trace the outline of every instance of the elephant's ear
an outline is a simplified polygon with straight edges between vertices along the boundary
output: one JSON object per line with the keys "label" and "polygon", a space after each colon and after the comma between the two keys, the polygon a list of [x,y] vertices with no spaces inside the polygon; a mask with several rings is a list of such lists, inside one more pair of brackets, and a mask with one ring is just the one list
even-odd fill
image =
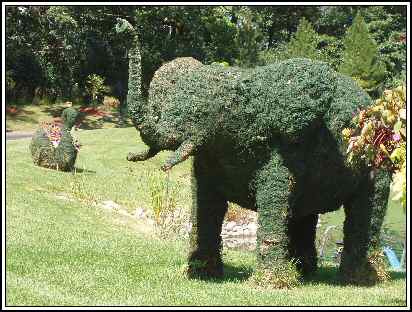
{"label": "elephant's ear", "polygon": [[179,57],[162,65],[154,74],[150,83],[149,96],[149,104],[155,116],[159,116],[161,112],[165,110],[168,105],[170,105],[170,98],[174,93],[174,87],[177,81],[184,76],[203,66],[201,62],[191,57]]}

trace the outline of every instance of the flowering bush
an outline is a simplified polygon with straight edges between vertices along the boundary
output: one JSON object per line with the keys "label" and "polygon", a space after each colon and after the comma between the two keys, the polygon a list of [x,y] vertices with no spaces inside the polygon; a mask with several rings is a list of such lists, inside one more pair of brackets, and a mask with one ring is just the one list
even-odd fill
{"label": "flowering bush", "polygon": [[399,200],[404,208],[406,207],[406,89],[404,85],[391,90],[385,90],[381,98],[375,101],[374,105],[357,112],[352,120],[353,128],[345,128],[342,132],[343,138],[348,145],[347,150],[348,162],[353,165],[363,162],[369,166],[375,168],[383,168],[389,170],[394,174],[393,179],[392,191],[394,192],[393,200]]}
{"label": "flowering bush", "polygon": [[[63,132],[62,130],[62,126],[60,123],[52,122],[43,122],[41,126],[45,131],[45,132],[53,147],[56,148],[60,143]],[[73,144],[77,151],[79,151],[81,146],[79,140],[75,137],[74,137],[72,133],[73,140]]]}
{"label": "flowering bush", "polygon": [[76,150],[79,151],[81,146],[79,139],[72,134],[73,142],[73,144]]}
{"label": "flowering bush", "polygon": [[41,125],[41,126],[45,131],[46,134],[55,149],[59,144],[61,139],[62,133],[62,128],[60,124],[52,122],[46,122]]}
{"label": "flowering bush", "polygon": [[105,78],[102,77],[96,74],[90,74],[87,78],[85,87],[87,92],[91,97],[92,103],[95,104],[97,103],[99,97],[102,97],[104,93],[108,92],[108,88],[105,84],[104,86]]}

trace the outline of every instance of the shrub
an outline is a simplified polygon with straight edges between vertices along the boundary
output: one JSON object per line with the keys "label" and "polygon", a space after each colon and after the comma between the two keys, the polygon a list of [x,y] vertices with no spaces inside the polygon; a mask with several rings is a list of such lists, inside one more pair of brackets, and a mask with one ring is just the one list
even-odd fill
{"label": "shrub", "polygon": [[358,112],[352,120],[354,128],[345,128],[342,132],[343,137],[347,144],[348,163],[355,165],[361,162],[366,163],[369,167],[378,168],[382,167],[388,170],[394,174],[393,189],[395,193],[394,199],[401,201],[403,207],[406,208],[406,90],[405,86],[400,86],[394,89],[385,91],[380,99],[376,100],[373,106]]}
{"label": "shrub", "polygon": [[214,61],[216,62],[212,62],[211,65],[218,65],[226,67],[229,67],[230,65],[228,62],[224,61]]}
{"label": "shrub", "polygon": [[107,86],[104,85],[105,78],[102,77],[96,74],[90,74],[87,78],[85,87],[88,94],[89,96],[90,94],[91,100],[93,105],[97,104],[98,100],[103,96],[103,94],[107,92],[108,90]]}
{"label": "shrub", "polygon": [[6,73],[6,92],[7,94],[11,94],[13,91],[16,85],[16,83],[13,76],[13,71],[11,70],[7,70]]}
{"label": "shrub", "polygon": [[182,224],[182,210],[178,208],[177,202],[179,193],[179,186],[175,181],[171,181],[169,174],[166,175],[162,172],[157,170],[155,171],[148,171],[147,173],[149,193],[150,193],[151,209],[155,223],[163,233],[177,232]]}
{"label": "shrub", "polygon": [[117,98],[110,96],[104,96],[103,103],[105,109],[109,109],[118,108],[120,104],[120,102]]}

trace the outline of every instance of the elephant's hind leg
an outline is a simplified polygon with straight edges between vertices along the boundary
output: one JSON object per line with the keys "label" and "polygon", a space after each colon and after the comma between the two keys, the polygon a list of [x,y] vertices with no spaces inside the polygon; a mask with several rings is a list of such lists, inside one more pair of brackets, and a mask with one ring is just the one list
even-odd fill
{"label": "elephant's hind leg", "polygon": [[317,253],[315,244],[316,234],[316,227],[318,220],[318,214],[312,214],[307,216],[291,218],[288,227],[290,239],[290,244],[289,249],[291,258],[297,260],[297,268],[305,275],[315,272],[317,269]]}

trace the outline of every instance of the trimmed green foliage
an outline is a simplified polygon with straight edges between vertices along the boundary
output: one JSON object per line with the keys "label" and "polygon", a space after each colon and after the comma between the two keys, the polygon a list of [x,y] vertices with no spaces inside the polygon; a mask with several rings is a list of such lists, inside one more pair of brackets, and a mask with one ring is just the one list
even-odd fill
{"label": "trimmed green foliage", "polygon": [[[316,269],[315,231],[317,214],[335,210],[343,204],[347,205],[347,223],[363,223],[362,231],[349,225],[345,234],[347,254],[356,259],[356,263],[342,262],[342,270],[350,272],[359,270],[367,260],[367,253],[372,246],[371,240],[378,237],[383,216],[381,207],[386,206],[389,181],[383,180],[376,192],[357,193],[370,184],[366,168],[356,171],[346,165],[344,147],[340,138],[342,129],[349,125],[354,110],[370,104],[370,98],[350,79],[335,72],[326,63],[297,58],[254,69],[243,69],[216,65],[202,66],[190,59],[178,59],[166,65],[173,67],[175,63],[187,69],[169,77],[170,83],[162,83],[156,77],[151,85],[164,87],[153,89],[148,102],[142,104],[139,110],[146,113],[135,122],[143,140],[149,147],[148,151],[130,156],[128,160],[141,161],[154,156],[161,150],[175,151],[162,167],[165,171],[194,155],[192,178],[192,227],[188,271],[190,276],[223,276],[220,233],[228,201],[259,212],[258,245],[258,272],[270,272],[273,276],[259,280],[271,281],[273,287],[287,287],[299,283],[299,277],[294,272],[309,273]],[[376,195],[376,200],[365,205],[351,208],[351,199],[357,194],[369,200]],[[351,278],[352,283],[363,283],[366,277],[359,274],[359,280]],[[291,260],[295,270],[289,270]],[[168,72],[161,68],[159,72]]]}
{"label": "trimmed green foliage", "polygon": [[39,127],[33,136],[30,146],[30,150],[34,164],[47,168],[65,171],[69,171],[73,170],[78,151],[70,131],[75,124],[79,114],[74,108],[67,108],[62,112],[63,127],[56,126],[58,132],[59,140],[58,145],[54,148],[52,140],[49,135],[48,130],[44,127]]}
{"label": "trimmed green foliage", "polygon": [[104,93],[106,93],[108,88],[104,85],[105,79],[102,77],[96,74],[90,74],[87,78],[85,88],[88,94],[91,98],[91,101],[93,104],[97,104],[98,100],[103,98]]}
{"label": "trimmed green foliage", "polygon": [[[203,65],[202,63],[190,57],[181,57],[183,58],[178,58],[173,61],[167,63],[162,66],[156,71],[150,84],[149,102],[150,101],[159,105],[155,106],[150,106],[149,108],[154,111],[149,112],[154,115],[158,115],[167,109],[167,107],[173,104],[168,102],[168,94],[169,90],[172,91],[176,81],[182,76]],[[140,105],[137,103],[130,103],[130,105]]]}
{"label": "trimmed green foliage", "polygon": [[368,91],[374,91],[384,78],[385,70],[384,64],[378,59],[378,48],[376,42],[371,38],[366,24],[362,16],[358,13],[351,26],[348,30],[344,39],[344,43],[345,49],[343,55],[343,61],[339,68],[339,71],[344,74],[350,76],[357,81],[362,88]]}
{"label": "trimmed green foliage", "polygon": [[128,106],[128,112],[131,117],[132,121],[137,125],[141,117],[142,113],[139,109],[142,106],[141,103],[143,101],[142,97],[141,84],[142,76],[140,44],[138,33],[134,29],[128,21],[124,19],[118,18],[117,23],[115,27],[117,33],[129,39],[128,45],[131,47],[128,54],[130,65],[129,71],[127,100]]}

